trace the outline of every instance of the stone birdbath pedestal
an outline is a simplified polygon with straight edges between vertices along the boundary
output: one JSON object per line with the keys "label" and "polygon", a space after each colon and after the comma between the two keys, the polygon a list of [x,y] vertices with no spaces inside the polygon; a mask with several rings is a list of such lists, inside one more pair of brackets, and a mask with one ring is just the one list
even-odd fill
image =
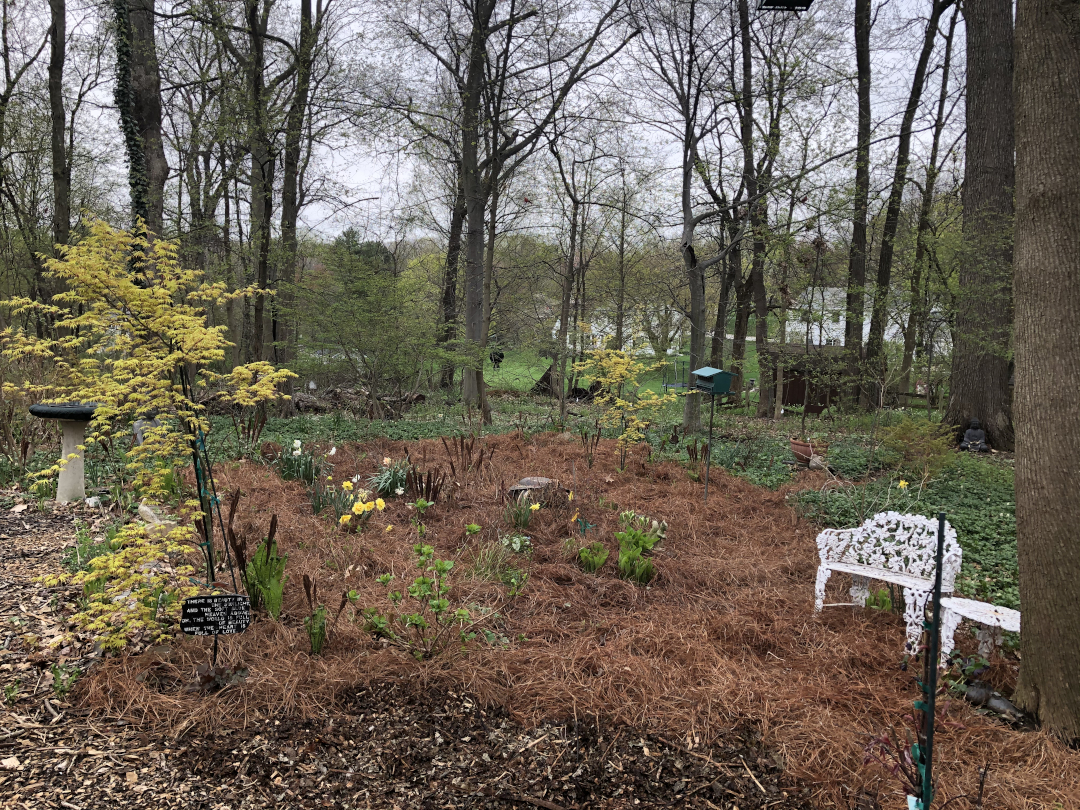
{"label": "stone birdbath pedestal", "polygon": [[35,417],[60,421],[62,429],[62,458],[67,461],[61,467],[57,488],[56,501],[61,504],[84,499],[85,494],[83,445],[86,425],[92,418],[97,407],[97,403],[65,403],[63,404],[36,404],[30,406],[29,411]]}

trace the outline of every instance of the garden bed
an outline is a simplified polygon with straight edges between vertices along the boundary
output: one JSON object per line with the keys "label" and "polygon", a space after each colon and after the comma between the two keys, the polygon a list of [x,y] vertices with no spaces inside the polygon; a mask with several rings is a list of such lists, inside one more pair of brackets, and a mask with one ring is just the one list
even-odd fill
{"label": "garden bed", "polygon": [[[272,799],[277,779],[295,792],[317,776],[346,741],[399,752],[362,759],[350,789],[384,790],[371,806],[419,806],[381,783],[438,779],[444,767],[471,786],[458,806],[611,806],[633,806],[630,793],[614,795],[618,785],[633,785],[642,806],[849,806],[860,789],[880,794],[885,807],[901,806],[898,784],[879,768],[862,764],[869,733],[903,721],[918,693],[914,668],[901,670],[903,621],[890,613],[834,608],[813,616],[816,528],[798,517],[785,498],[794,489],[820,489],[827,474],[800,472],[795,482],[772,492],[713,468],[708,505],[702,502],[703,487],[675,462],[649,463],[643,447],[634,448],[621,472],[615,442],[604,440],[590,469],[576,436],[508,434],[485,439],[495,450],[490,467],[463,476],[422,520],[436,557],[454,561],[450,605],[487,606],[502,616],[490,628],[506,642],[479,641],[421,662],[365,632],[352,607],[390,609],[377,575],[393,572],[399,584],[414,577],[415,511],[396,497],[358,534],[342,532],[333,517],[313,515],[305,488],[257,462],[222,463],[216,469],[218,492],[242,491],[237,526],[254,538],[265,533],[271,514],[277,514],[280,550],[289,555],[282,621],[260,617],[243,635],[221,639],[221,662],[248,669],[246,681],[209,696],[186,692],[197,664],[208,660],[211,640],[178,638],[169,645],[103,661],[78,685],[76,703],[98,718],[119,719],[185,753],[186,772],[241,789],[247,784],[230,763],[294,751],[279,768],[260,765],[259,783]],[[1020,733],[955,701],[935,741],[939,797],[975,791],[981,765],[987,762],[986,807],[1067,807],[1080,792],[1080,756],[1040,732]],[[544,505],[530,520],[531,555],[512,555],[493,567],[489,553],[507,527],[502,493],[524,475],[552,477],[574,493],[574,501]],[[630,509],[669,524],[655,555],[657,578],[644,588],[614,575],[619,511]],[[421,469],[450,468],[443,443],[378,441],[337,447],[332,474],[336,482],[373,475],[381,458],[402,459],[407,449]],[[317,580],[322,600],[335,613],[344,592],[356,593],[338,619],[322,656],[311,657],[302,622],[308,611],[301,578]],[[586,573],[567,552],[566,538],[604,543],[613,554],[596,574]],[[544,736],[521,762],[537,784],[492,775],[482,754],[497,760]],[[524,591],[511,599],[502,574],[510,567],[530,574]],[[1015,678],[1015,661],[997,659],[991,676],[1006,689]],[[447,746],[448,756],[434,753],[435,732],[446,741],[483,740],[483,748]],[[400,753],[402,735],[419,743],[416,763]],[[847,601],[838,576],[825,601]],[[676,758],[684,768],[716,767],[676,779]],[[595,526],[583,537],[574,514]],[[458,795],[451,776],[444,797]],[[442,726],[431,721],[441,710],[448,718]]]}

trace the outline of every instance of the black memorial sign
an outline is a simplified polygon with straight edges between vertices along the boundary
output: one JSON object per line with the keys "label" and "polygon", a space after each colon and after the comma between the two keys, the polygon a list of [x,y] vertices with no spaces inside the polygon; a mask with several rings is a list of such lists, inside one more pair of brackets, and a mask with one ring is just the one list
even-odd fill
{"label": "black memorial sign", "polygon": [[194,635],[238,634],[244,631],[250,622],[250,603],[247,595],[225,594],[193,597],[185,600],[182,605],[181,628],[184,633]]}

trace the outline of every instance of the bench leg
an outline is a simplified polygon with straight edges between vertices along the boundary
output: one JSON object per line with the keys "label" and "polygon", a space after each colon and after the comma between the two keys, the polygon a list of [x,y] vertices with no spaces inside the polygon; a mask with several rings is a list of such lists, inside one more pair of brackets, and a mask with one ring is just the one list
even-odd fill
{"label": "bench leg", "polygon": [[852,585],[850,591],[851,598],[854,605],[861,607],[865,606],[870,597],[869,578],[861,576],[852,575]]}
{"label": "bench leg", "polygon": [[824,566],[819,566],[817,573],[815,588],[815,603],[814,612],[821,612],[824,602],[825,588],[826,584],[832,573],[831,569]]}
{"label": "bench leg", "polygon": [[905,608],[904,613],[906,625],[907,639],[905,646],[905,652],[910,655],[916,654],[918,649],[926,607],[931,591],[906,587],[903,591],[905,602]]}
{"label": "bench leg", "polygon": [[989,660],[994,648],[1000,645],[1002,638],[1002,628],[980,625],[977,632],[977,636],[979,643],[979,655],[988,660]]}
{"label": "bench leg", "polygon": [[940,667],[944,668],[948,666],[950,656],[954,648],[955,642],[954,636],[962,618],[960,614],[943,607],[941,617],[941,629],[940,642],[941,646]]}

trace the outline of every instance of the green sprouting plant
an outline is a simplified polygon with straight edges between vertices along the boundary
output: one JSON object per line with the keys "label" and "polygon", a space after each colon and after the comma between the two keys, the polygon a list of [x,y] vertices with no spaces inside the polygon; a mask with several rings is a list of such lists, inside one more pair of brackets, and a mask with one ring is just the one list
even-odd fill
{"label": "green sprouting plant", "polygon": [[288,579],[283,575],[288,555],[278,556],[275,538],[277,519],[273,514],[267,538],[260,545],[247,565],[244,580],[253,611],[263,606],[274,620],[278,619],[281,611],[284,582]]}
{"label": "green sprouting plant", "polygon": [[4,696],[5,704],[9,705],[13,705],[18,699],[21,688],[21,680],[16,678],[10,683],[4,685]]}
{"label": "green sprouting plant", "polygon": [[893,604],[890,592],[888,588],[882,588],[871,592],[866,603],[867,608],[878,610],[885,612],[891,612]]}
{"label": "green sprouting plant", "polygon": [[74,685],[80,674],[79,670],[75,666],[60,664],[53,664],[51,667],[51,672],[53,676],[53,682],[52,687],[54,694],[58,697],[62,697],[68,694]]}
{"label": "green sprouting plant", "polygon": [[465,529],[466,535],[473,535],[481,531],[482,526],[472,523],[467,525]]}
{"label": "green sprouting plant", "polygon": [[584,570],[589,573],[594,573],[602,567],[608,558],[609,552],[602,542],[595,541],[589,545],[580,549],[578,553],[578,557],[581,565]]}
{"label": "green sprouting plant", "polygon": [[631,529],[653,536],[658,540],[662,540],[666,537],[667,525],[666,521],[659,521],[636,513],[631,510],[620,512],[620,524],[624,530]]}
{"label": "green sprouting plant", "polygon": [[[425,660],[445,651],[454,639],[465,642],[475,637],[471,629],[476,623],[470,610],[464,607],[452,609],[447,596],[451,589],[448,578],[453,565],[452,561],[435,559],[433,546],[418,543],[414,548],[417,566],[421,572],[407,588],[405,593],[393,589],[387,595],[395,611],[384,613],[374,606],[361,610],[365,630],[408,652],[418,660]],[[376,580],[381,584],[389,586],[394,577],[385,573]],[[476,621],[494,619],[497,614],[489,613]],[[404,605],[410,607],[412,612],[399,611]],[[355,601],[357,592],[350,592],[349,597]]]}
{"label": "green sprouting plant", "polygon": [[120,526],[116,525],[108,527],[103,538],[97,539],[92,535],[89,525],[80,521],[76,521],[76,544],[66,552],[62,562],[65,569],[72,573],[87,570],[91,560],[118,550],[114,542]]}
{"label": "green sprouting plant", "polygon": [[282,480],[296,480],[313,487],[327,474],[325,459],[318,457],[309,450],[304,450],[301,440],[294,440],[291,451],[287,450],[282,452],[277,461],[277,467]]}
{"label": "green sprouting plant", "polygon": [[532,552],[533,548],[530,536],[515,532],[507,535],[500,535],[500,542],[503,547],[515,553],[522,554],[528,554]]}
{"label": "green sprouting plant", "polygon": [[652,550],[666,535],[667,524],[630,511],[620,513],[620,521],[624,531],[614,533],[619,543],[618,570],[620,577],[645,586],[655,577],[655,568],[651,559],[647,556]]}
{"label": "green sprouting plant", "polygon": [[[329,612],[325,605],[318,604],[317,583],[312,581],[308,574],[303,574],[303,584],[309,608],[310,614],[304,618],[304,627],[309,639],[312,655],[320,655],[328,639],[328,625]],[[345,603],[348,596],[343,596],[341,608]],[[339,606],[339,615],[342,610]]]}
{"label": "green sprouting plant", "polygon": [[534,513],[541,508],[539,503],[532,503],[529,498],[528,493],[522,493],[508,503],[504,511],[504,517],[507,523],[519,530],[526,530]]}
{"label": "green sprouting plant", "polygon": [[580,425],[578,429],[579,438],[583,448],[586,463],[588,468],[591,469],[593,465],[595,455],[602,433],[599,420],[596,420],[593,431],[590,432],[589,427],[585,424]]}
{"label": "green sprouting plant", "polygon": [[407,492],[407,477],[411,466],[408,459],[394,461],[388,457],[384,457],[380,468],[368,481],[368,485],[377,493],[385,497],[401,496]]}
{"label": "green sprouting plant", "polygon": [[982,655],[966,656],[959,651],[954,651],[950,657],[949,664],[942,677],[949,691],[960,694],[966,692],[968,687],[989,670],[990,664]]}

